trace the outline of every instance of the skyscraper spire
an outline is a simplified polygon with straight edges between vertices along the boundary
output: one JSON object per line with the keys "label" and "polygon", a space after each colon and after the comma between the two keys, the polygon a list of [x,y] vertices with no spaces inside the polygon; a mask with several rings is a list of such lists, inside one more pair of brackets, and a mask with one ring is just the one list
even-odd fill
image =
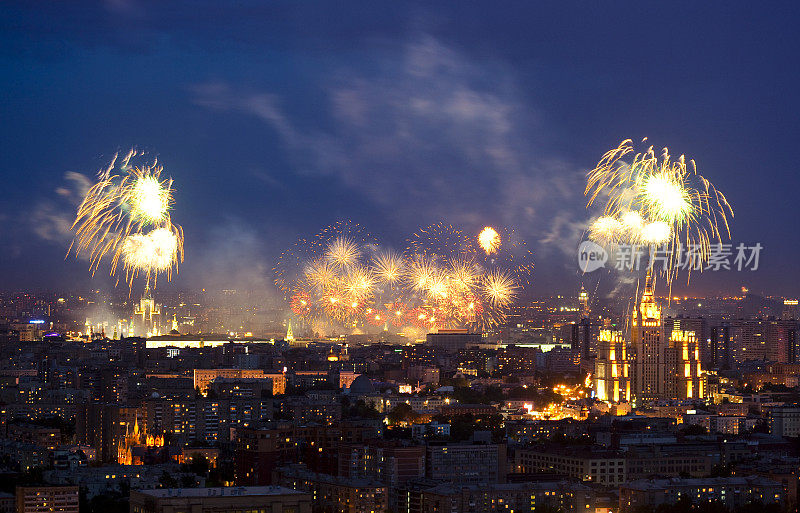
{"label": "skyscraper spire", "polygon": [[633,315],[634,326],[648,326],[652,327],[661,326],[662,319],[661,308],[654,296],[654,290],[653,279],[651,269],[648,269],[645,279],[645,281],[638,307]]}
{"label": "skyscraper spire", "polygon": [[589,298],[588,294],[583,285],[581,285],[581,289],[578,297],[580,306],[580,318],[588,318],[590,314],[589,305]]}
{"label": "skyscraper spire", "polygon": [[631,349],[634,362],[633,369],[633,395],[637,403],[663,397],[666,375],[665,350],[667,346],[664,334],[661,309],[654,297],[653,281],[650,268],[648,268],[642,293],[632,317],[631,334]]}
{"label": "skyscraper spire", "polygon": [[287,328],[287,332],[285,337],[285,341],[290,342],[295,340],[293,333],[291,321],[291,319],[289,319],[287,323],[288,327]]}
{"label": "skyscraper spire", "polygon": [[652,269],[648,268],[645,279],[644,292],[645,295],[653,296],[654,290],[652,273]]}

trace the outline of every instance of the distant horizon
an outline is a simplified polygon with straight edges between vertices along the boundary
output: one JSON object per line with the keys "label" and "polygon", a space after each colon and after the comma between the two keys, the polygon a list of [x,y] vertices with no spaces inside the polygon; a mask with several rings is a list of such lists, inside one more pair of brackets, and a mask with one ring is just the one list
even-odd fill
{"label": "distant horizon", "polygon": [[[92,293],[112,296],[118,298],[122,296],[132,301],[138,301],[143,295],[142,293],[129,295],[127,290],[121,289],[102,290],[89,288],[85,289],[59,289],[33,288],[31,289],[0,289],[0,296],[36,294],[66,297],[67,296],[83,295],[87,296]],[[772,300],[787,300],[796,299],[800,296],[761,294],[750,291],[746,293],[732,294],[719,294],[713,293],[705,295],[691,295],[671,293],[667,294],[657,290],[653,297],[665,300],[712,299],[719,299],[732,300],[749,296]],[[160,293],[165,296],[172,296],[180,294],[220,294],[226,291],[234,291],[238,294],[249,295],[268,294],[261,290],[235,289],[222,289],[196,290],[188,289],[152,290],[152,296],[157,297]],[[558,292],[545,295],[541,294],[527,295],[519,299],[527,302],[548,299],[562,298],[569,299],[577,299],[577,294],[571,295]],[[282,302],[283,298],[269,297],[277,302]],[[601,296],[601,300],[610,300],[611,296]],[[519,301],[513,304],[518,305]],[[579,292],[579,288],[574,292]]]}

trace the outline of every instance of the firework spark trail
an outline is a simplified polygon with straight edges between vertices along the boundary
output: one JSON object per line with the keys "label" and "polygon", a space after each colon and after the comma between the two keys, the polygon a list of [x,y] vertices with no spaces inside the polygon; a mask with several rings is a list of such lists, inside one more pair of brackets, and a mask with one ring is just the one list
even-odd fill
{"label": "firework spark trail", "polygon": [[499,268],[506,270],[521,287],[529,285],[533,270],[533,260],[531,251],[527,247],[526,242],[520,238],[511,230],[486,226],[473,241],[474,246],[472,254],[477,262],[487,269]]}
{"label": "firework spark trail", "polygon": [[337,268],[351,268],[361,255],[361,251],[357,243],[353,240],[346,237],[337,237],[327,248],[325,254],[325,258]]}
{"label": "firework spark trail", "polygon": [[441,223],[437,223],[420,229],[413,234],[409,240],[406,252],[410,257],[416,256],[441,258],[461,254],[469,254],[475,251],[473,247],[471,238],[451,225]]}
{"label": "firework spark trail", "polygon": [[629,138],[604,155],[593,170],[589,172],[585,193],[588,207],[606,197],[602,215],[592,223],[589,229],[589,237],[601,243],[617,242],[638,244],[665,245],[672,256],[664,274],[669,284],[678,273],[681,247],[695,247],[701,264],[707,262],[710,254],[711,244],[730,237],[729,219],[733,218],[733,211],[725,196],[697,171],[695,162],[682,155],[673,160],[666,147],[658,156],[651,145],[645,152],[636,152]]}
{"label": "firework spark trail", "polygon": [[589,229],[589,235],[592,239],[602,243],[612,242],[618,239],[622,231],[622,222],[611,216],[601,216],[592,223]]}
{"label": "firework spark trail", "polygon": [[134,279],[142,272],[146,275],[148,288],[152,278],[154,285],[159,273],[165,273],[169,281],[173,271],[183,259],[183,231],[180,226],[172,223],[170,213],[172,201],[172,179],[161,180],[160,175],[164,168],[155,161],[151,165],[131,166],[131,159],[139,154],[132,149],[121,159],[117,153],[107,168],[98,173],[98,181],[92,186],[79,206],[72,228],[75,232],[75,237],[68,250],[68,256],[73,250],[77,256],[83,253],[88,254],[92,276],[97,271],[104,257],[111,257],[110,275],[115,275],[121,260],[126,276],[126,281],[132,291]]}
{"label": "firework spark trail", "polygon": [[349,269],[344,279],[344,287],[348,296],[362,302],[370,298],[373,293],[376,282],[375,275],[370,267],[354,266]]}
{"label": "firework spark trail", "polygon": [[287,249],[281,253],[273,269],[276,284],[280,290],[286,294],[291,294],[294,279],[306,269],[309,262],[323,258],[327,247],[337,238],[345,238],[356,242],[363,247],[371,242],[372,238],[360,225],[346,221],[339,221],[323,229],[312,237],[300,239]]}
{"label": "firework spark trail", "polygon": [[663,221],[653,221],[642,226],[639,236],[640,239],[643,243],[651,245],[658,245],[666,243],[670,240],[671,234],[672,232],[669,224]]}
{"label": "firework spark trail", "polygon": [[507,306],[512,302],[516,295],[516,286],[510,276],[502,271],[492,271],[483,278],[483,286],[486,296],[493,305],[497,307],[503,307]]}
{"label": "firework spark trail", "polygon": [[487,255],[497,252],[498,248],[500,247],[501,241],[500,235],[498,233],[494,228],[487,226],[482,230],[478,236],[478,241],[480,246]]}
{"label": "firework spark trail", "polygon": [[[440,327],[459,327],[470,326],[479,329],[491,328],[504,321],[507,309],[516,294],[511,291],[528,282],[532,268],[530,253],[521,241],[515,241],[511,231],[504,236],[494,228],[485,229],[474,238],[464,236],[462,232],[447,225],[438,224],[422,229],[412,237],[410,247],[414,252],[415,258],[408,266],[409,286],[428,297],[421,310],[415,310],[410,314],[416,325],[436,323]],[[509,286],[507,301],[495,301],[501,291],[485,283],[494,283],[494,273],[501,271],[504,278],[503,284]],[[485,250],[490,242],[492,251]],[[515,258],[515,252],[521,256]]]}
{"label": "firework spark trail", "polygon": [[[439,224],[423,228],[412,236],[405,254],[377,250],[377,244],[351,230],[351,225],[345,224],[324,230],[310,241],[302,240],[284,254],[276,268],[276,284],[286,292],[293,313],[315,325],[327,324],[356,329],[366,325],[403,327],[414,326],[421,329],[460,328],[488,329],[503,321],[519,287],[513,276],[519,266],[529,274],[532,265],[529,259],[522,265],[508,269],[504,267],[513,255],[506,256],[500,241],[500,234],[495,230],[498,240],[491,260],[481,258],[475,240],[449,225]],[[298,269],[292,272],[286,267],[290,261]],[[509,239],[508,248],[520,247]]]}
{"label": "firework spark trail", "polygon": [[400,281],[405,271],[405,263],[401,255],[391,252],[384,252],[375,257],[373,264],[373,269],[375,274],[382,283],[393,286]]}
{"label": "firework spark trail", "polygon": [[174,231],[168,228],[157,228],[145,234],[137,233],[130,235],[123,240],[122,247],[123,263],[126,274],[132,281],[140,273],[145,273],[148,285],[152,281],[155,288],[159,273],[165,273],[169,281],[172,272],[173,266],[182,250],[182,243],[183,237],[179,227]]}

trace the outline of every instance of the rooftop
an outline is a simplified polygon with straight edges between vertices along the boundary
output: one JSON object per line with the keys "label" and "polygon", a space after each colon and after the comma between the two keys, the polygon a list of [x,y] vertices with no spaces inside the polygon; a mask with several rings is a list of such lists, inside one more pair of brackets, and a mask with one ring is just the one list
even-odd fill
{"label": "rooftop", "polygon": [[356,488],[385,488],[386,485],[376,480],[365,478],[347,478],[314,472],[309,470],[301,465],[289,465],[278,470],[283,476],[310,480]]}
{"label": "rooftop", "polygon": [[441,484],[428,490],[428,492],[449,495],[467,490],[473,493],[491,492],[534,491],[559,489],[573,492],[589,490],[590,487],[578,482],[562,479],[551,479],[553,480],[535,482],[529,481],[517,483],[490,483],[475,485],[455,485],[447,483]]}
{"label": "rooftop", "polygon": [[760,476],[735,476],[731,477],[699,478],[676,478],[654,479],[650,480],[644,479],[634,481],[621,485],[625,488],[640,490],[658,490],[666,488],[687,486],[706,487],[741,486],[750,485],[771,485],[780,486],[780,483]]}
{"label": "rooftop", "polygon": [[163,489],[137,490],[137,492],[157,498],[178,497],[201,497],[224,496],[270,496],[285,495],[302,494],[302,492],[279,486],[253,486],[249,487],[226,487],[204,488],[177,488]]}

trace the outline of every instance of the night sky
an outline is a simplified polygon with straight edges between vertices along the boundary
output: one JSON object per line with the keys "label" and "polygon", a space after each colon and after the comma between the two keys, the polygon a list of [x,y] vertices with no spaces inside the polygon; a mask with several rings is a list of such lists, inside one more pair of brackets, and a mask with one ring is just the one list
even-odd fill
{"label": "night sky", "polygon": [[2,2],[0,15],[0,289],[109,287],[106,265],[91,279],[85,262],[64,258],[70,238],[68,229],[82,186],[119,151],[135,147],[159,159],[176,184],[174,219],[186,232],[186,260],[172,288],[268,288],[275,256],[295,240],[343,218],[359,223],[389,246],[402,249],[406,238],[421,226],[442,221],[476,233],[487,223],[507,227],[526,239],[535,256],[534,290],[541,294],[574,291],[580,284],[574,253],[587,220],[597,212],[585,210],[584,176],[604,152],[630,137],[695,158],[699,170],[727,195],[735,211],[731,240],[764,245],[759,271],[709,273],[693,277],[688,290],[700,293],[733,293],[744,285],[763,294],[798,295],[800,240],[797,234],[797,140],[800,128],[799,3],[707,2],[289,2],[145,2],[119,0],[102,3],[58,2]]}

